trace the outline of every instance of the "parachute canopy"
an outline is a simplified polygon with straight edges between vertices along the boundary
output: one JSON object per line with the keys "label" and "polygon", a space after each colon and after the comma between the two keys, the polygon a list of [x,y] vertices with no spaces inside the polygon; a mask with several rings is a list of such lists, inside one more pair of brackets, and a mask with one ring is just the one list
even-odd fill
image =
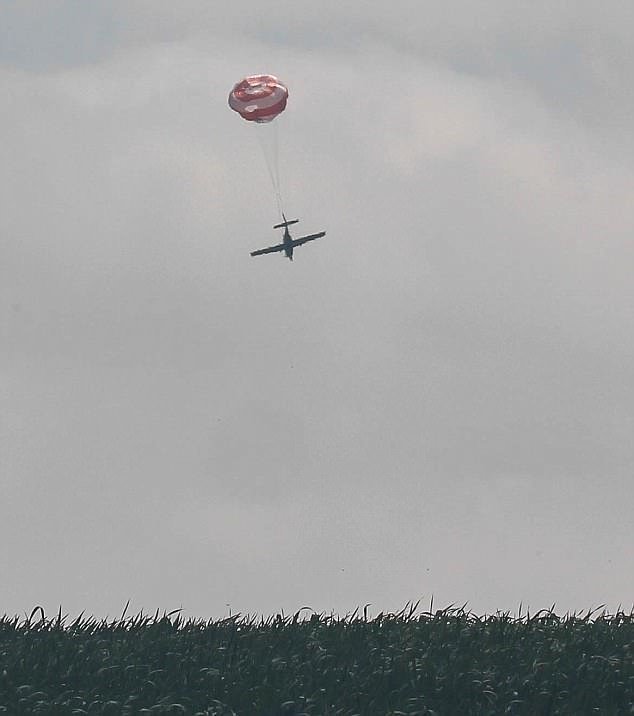
{"label": "parachute canopy", "polygon": [[253,75],[245,78],[235,85],[229,95],[228,103],[231,108],[238,113],[246,120],[260,123],[269,122],[285,109],[288,96],[288,89],[278,78],[272,75]]}

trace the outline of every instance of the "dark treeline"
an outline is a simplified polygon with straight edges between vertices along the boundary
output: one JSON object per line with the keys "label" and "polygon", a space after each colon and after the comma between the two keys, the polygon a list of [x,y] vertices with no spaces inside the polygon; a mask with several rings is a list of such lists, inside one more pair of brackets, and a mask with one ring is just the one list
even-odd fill
{"label": "dark treeline", "polygon": [[373,618],[357,612],[344,617],[304,612],[267,618],[236,615],[219,621],[184,620],[178,613],[143,615],[108,621],[80,617],[73,621],[59,614],[49,620],[38,607],[28,618],[0,618],[0,712],[11,714],[184,714],[216,716],[383,715],[552,714],[634,714],[634,612],[571,614],[560,616],[550,610],[518,617],[502,614],[480,617],[456,608],[420,613],[413,604],[397,614],[382,614]]}

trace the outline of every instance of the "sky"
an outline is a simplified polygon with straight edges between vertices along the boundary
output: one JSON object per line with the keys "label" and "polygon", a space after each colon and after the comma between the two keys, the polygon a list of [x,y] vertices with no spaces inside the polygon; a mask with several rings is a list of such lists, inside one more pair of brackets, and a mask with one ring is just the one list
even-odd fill
{"label": "sky", "polygon": [[[561,613],[604,606],[611,612],[634,605],[634,480],[634,91],[633,3],[629,2],[397,0],[383,5],[347,0],[257,2],[8,0],[0,5],[0,80],[5,101],[0,117],[0,613],[24,615],[40,604],[46,612],[116,618],[129,601],[128,613],[180,610],[199,618],[312,610],[345,614],[368,603],[373,614],[420,600],[423,608],[462,605],[479,614],[552,607]],[[227,107],[228,91],[243,75],[274,73],[289,86],[288,109],[268,128],[245,122]],[[326,238],[297,249],[293,264],[277,254],[251,258],[248,252],[277,242],[279,213],[260,145],[276,133],[284,211],[305,234],[325,230]]]}

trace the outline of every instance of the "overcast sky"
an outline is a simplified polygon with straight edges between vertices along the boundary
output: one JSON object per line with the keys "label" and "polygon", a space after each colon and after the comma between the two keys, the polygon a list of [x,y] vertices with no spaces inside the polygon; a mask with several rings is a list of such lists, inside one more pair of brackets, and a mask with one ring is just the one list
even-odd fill
{"label": "overcast sky", "polygon": [[[116,617],[130,599],[129,612],[180,609],[187,615],[220,618],[230,611],[268,614],[306,607],[343,614],[370,602],[372,612],[401,609],[408,600],[463,605],[479,613],[552,606],[559,612],[634,604],[634,329],[634,50],[632,1],[393,1],[381,7],[358,0],[253,2],[24,0],[0,4],[0,76],[4,101],[0,119],[0,366],[0,613],[24,614],[40,603],[46,611]],[[327,230],[326,238],[298,249],[293,263],[278,255],[251,258],[248,252],[276,242],[277,205],[257,137],[260,130],[227,108],[228,90],[245,74],[276,73],[291,90],[287,110],[276,122],[284,209],[304,233]]]}

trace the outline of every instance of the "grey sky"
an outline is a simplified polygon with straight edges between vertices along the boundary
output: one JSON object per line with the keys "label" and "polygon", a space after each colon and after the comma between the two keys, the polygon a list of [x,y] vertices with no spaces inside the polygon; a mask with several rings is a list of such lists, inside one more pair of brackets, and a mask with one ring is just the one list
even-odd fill
{"label": "grey sky", "polygon": [[[0,76],[6,103],[0,118],[0,249],[1,299],[0,612],[21,613],[35,606],[115,616],[130,598],[132,611],[183,608],[186,614],[221,617],[227,610],[270,613],[305,606],[344,613],[370,601],[374,610],[401,608],[407,600],[466,603],[477,612],[549,607],[568,610],[632,605],[634,414],[634,189],[632,3],[531,3],[394,2],[375,10],[365,3],[241,2],[23,2],[0,8]],[[277,73],[290,87],[288,111],[277,120],[284,205],[306,232],[326,229],[327,238],[298,250],[294,264],[273,255],[251,260],[248,252],[275,240],[276,206],[254,128],[226,107],[227,91],[246,73]]]}

